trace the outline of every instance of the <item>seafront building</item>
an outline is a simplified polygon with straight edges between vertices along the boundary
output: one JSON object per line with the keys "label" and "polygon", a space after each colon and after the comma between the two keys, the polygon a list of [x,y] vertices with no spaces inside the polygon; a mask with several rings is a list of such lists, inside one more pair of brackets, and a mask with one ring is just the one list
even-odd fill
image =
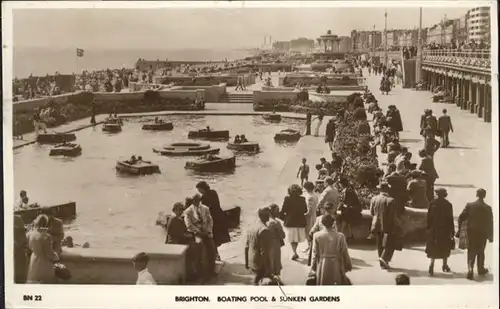
{"label": "seafront building", "polygon": [[469,40],[481,41],[479,40],[490,41],[490,25],[491,21],[490,14],[490,7],[478,7],[470,10],[466,13],[467,32]]}

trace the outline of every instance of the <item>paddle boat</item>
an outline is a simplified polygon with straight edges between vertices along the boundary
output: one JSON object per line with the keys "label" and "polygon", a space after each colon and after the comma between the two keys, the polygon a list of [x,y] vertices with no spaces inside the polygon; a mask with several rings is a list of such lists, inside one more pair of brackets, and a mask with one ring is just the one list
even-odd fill
{"label": "paddle boat", "polygon": [[47,133],[39,134],[36,139],[37,142],[43,144],[57,144],[66,142],[70,142],[76,140],[76,135],[72,133],[58,133],[54,132],[56,133]]}
{"label": "paddle boat", "polygon": [[[52,213],[56,218],[66,221],[76,218],[76,202],[70,202],[62,204],[45,207],[44,208],[50,208]],[[16,209],[13,214],[21,216],[25,224],[30,224],[41,212],[43,208],[38,205],[36,204],[32,207],[25,209]]]}
{"label": "paddle boat", "polygon": [[201,172],[223,172],[227,171],[234,170],[236,166],[236,160],[235,156],[227,157],[220,157],[212,155],[207,155],[207,156],[198,160],[186,162],[185,168]]}
{"label": "paddle boat", "polygon": [[108,122],[107,122],[103,124],[102,130],[103,132],[114,133],[121,132],[122,130],[122,125],[118,123]]}
{"label": "paddle boat", "polygon": [[188,134],[188,138],[192,139],[196,139],[217,140],[225,140],[229,139],[229,130],[213,130],[209,127],[205,128],[207,129],[203,129],[195,131],[189,131]]}
{"label": "paddle boat", "polygon": [[173,123],[169,122],[154,122],[156,123],[145,124],[142,126],[142,130],[163,131],[168,131],[173,130]]}
{"label": "paddle boat", "polygon": [[298,141],[301,137],[301,135],[299,131],[291,129],[287,129],[280,131],[281,132],[275,134],[274,139],[276,141],[289,141],[287,142],[294,141]]}
{"label": "paddle boat", "polygon": [[211,148],[210,144],[192,143],[173,143],[158,149],[153,149],[153,152],[158,153],[162,155],[169,156],[201,156],[211,154],[216,154],[220,152],[220,148]]}
{"label": "paddle boat", "polygon": [[279,114],[274,113],[271,113],[267,114],[263,114],[262,116],[266,121],[275,122],[280,122],[282,120],[282,116]]}
{"label": "paddle boat", "polygon": [[[226,217],[226,221],[229,228],[232,229],[238,228],[240,224],[241,212],[241,207],[237,206],[235,206],[228,209],[224,209],[223,211]],[[167,218],[169,213],[161,212],[160,212],[156,220],[156,225],[163,226],[161,227],[166,228],[167,222]]]}
{"label": "paddle boat", "polygon": [[82,147],[78,144],[70,143],[62,143],[53,147],[50,151],[49,155],[52,156],[76,156],[81,155],[82,151]]}
{"label": "paddle boat", "polygon": [[254,142],[248,142],[238,143],[230,142],[227,144],[227,148],[234,151],[243,152],[259,152],[260,148],[258,143]]}
{"label": "paddle boat", "polygon": [[133,163],[129,161],[117,161],[116,168],[117,172],[133,175],[148,175],[152,174],[161,173],[159,166],[148,161],[139,160]]}

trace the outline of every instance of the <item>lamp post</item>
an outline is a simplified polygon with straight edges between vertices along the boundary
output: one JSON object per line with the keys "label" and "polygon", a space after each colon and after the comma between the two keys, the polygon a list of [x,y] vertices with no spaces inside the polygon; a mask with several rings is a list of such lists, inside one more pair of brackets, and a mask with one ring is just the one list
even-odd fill
{"label": "lamp post", "polygon": [[385,25],[384,29],[385,37],[385,41],[384,61],[385,65],[387,66],[388,57],[387,42],[388,42],[387,35],[387,9],[385,12]]}
{"label": "lamp post", "polygon": [[415,82],[417,83],[421,81],[422,75],[422,50],[423,46],[422,33],[422,7],[418,10],[420,11],[419,16],[419,26],[418,35],[417,48],[416,69],[416,74],[415,78],[416,78]]}

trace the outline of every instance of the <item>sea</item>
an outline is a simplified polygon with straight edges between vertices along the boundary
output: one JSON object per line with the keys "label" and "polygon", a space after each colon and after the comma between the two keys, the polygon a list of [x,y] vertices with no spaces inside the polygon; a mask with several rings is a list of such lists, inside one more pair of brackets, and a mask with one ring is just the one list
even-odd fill
{"label": "sea", "polygon": [[59,49],[28,47],[15,47],[13,51],[13,77],[22,78],[28,77],[31,73],[34,76],[42,76],[54,74],[56,71],[62,74],[67,74],[78,73],[84,70],[94,70],[124,68],[132,68],[138,59],[155,60],[196,61],[218,61],[242,59],[251,55],[250,51],[243,49],[172,49],[164,50],[142,49],[84,49],[84,57],[76,57],[76,48],[72,49]]}

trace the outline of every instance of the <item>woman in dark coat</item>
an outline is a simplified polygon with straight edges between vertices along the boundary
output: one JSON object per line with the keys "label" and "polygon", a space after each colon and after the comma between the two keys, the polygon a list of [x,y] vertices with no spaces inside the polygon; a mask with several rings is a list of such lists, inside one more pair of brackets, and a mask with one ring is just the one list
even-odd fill
{"label": "woman in dark coat", "polygon": [[306,226],[306,214],[308,211],[306,200],[302,195],[302,189],[299,185],[293,184],[288,189],[288,196],[285,197],[282,208],[280,212],[280,217],[284,222],[288,241],[291,245],[293,253],[292,260],[297,260],[298,258],[297,250],[298,244],[306,240],[305,228]]}
{"label": "woman in dark coat", "polygon": [[439,188],[435,190],[436,195],[436,199],[431,202],[429,206],[427,218],[427,228],[428,234],[426,248],[427,257],[431,259],[429,270],[429,274],[432,276],[434,272],[434,265],[435,259],[443,259],[443,264],[442,268],[443,272],[449,272],[451,271],[447,263],[447,260],[450,255],[451,250],[454,248],[454,224],[452,204],[446,199],[447,193],[444,188]]}
{"label": "woman in dark coat", "polygon": [[399,136],[399,132],[403,131],[403,127],[400,113],[396,106],[392,105],[388,109],[387,113],[386,118],[391,118],[391,123],[389,124],[393,129]]}
{"label": "woman in dark coat", "polygon": [[[219,198],[217,192],[209,187],[209,185],[204,181],[200,181],[196,186],[197,189],[202,196],[201,200],[202,204],[208,207],[213,220],[213,236],[216,247],[218,247],[222,244],[230,242],[230,237],[228,228],[227,223],[227,219],[225,214],[221,208]],[[217,249],[217,260],[221,260]]]}
{"label": "woman in dark coat", "polygon": [[341,205],[340,209],[341,213],[339,220],[341,222],[339,231],[343,233],[348,241],[350,239],[353,237],[352,232],[352,225],[358,224],[362,217],[362,206],[359,200],[357,193],[349,182],[347,178],[343,177],[338,181],[342,190],[341,193]]}

